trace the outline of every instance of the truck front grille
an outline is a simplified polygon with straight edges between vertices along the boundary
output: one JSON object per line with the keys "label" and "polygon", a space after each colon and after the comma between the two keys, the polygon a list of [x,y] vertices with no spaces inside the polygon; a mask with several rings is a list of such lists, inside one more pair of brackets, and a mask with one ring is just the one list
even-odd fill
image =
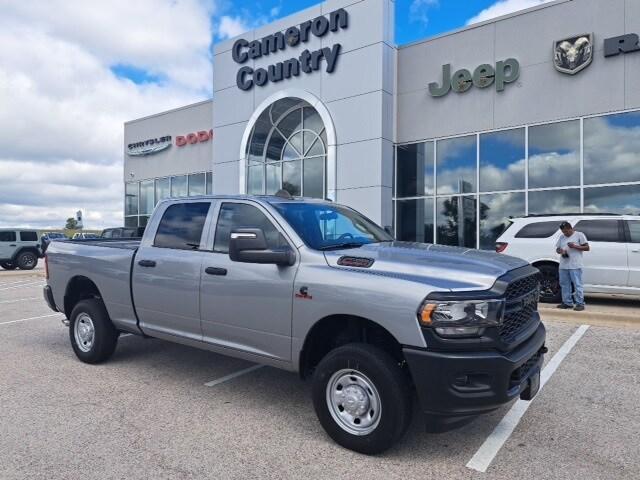
{"label": "truck front grille", "polygon": [[539,293],[540,279],[540,275],[537,273],[514,281],[508,286],[505,294],[506,300],[505,313],[502,322],[498,328],[499,335],[502,341],[507,344],[512,343],[521,331],[525,329],[532,319],[537,308]]}

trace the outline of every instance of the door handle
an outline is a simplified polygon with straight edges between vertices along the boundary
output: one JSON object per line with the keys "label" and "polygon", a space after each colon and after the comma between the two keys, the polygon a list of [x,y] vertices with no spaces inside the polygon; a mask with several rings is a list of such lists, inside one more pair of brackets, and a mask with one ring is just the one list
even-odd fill
{"label": "door handle", "polygon": [[631,253],[640,253],[640,249],[636,249],[631,251],[633,252]]}
{"label": "door handle", "polygon": [[139,266],[144,267],[148,267],[152,268],[156,266],[156,262],[151,260],[140,260],[138,263]]}
{"label": "door handle", "polygon": [[12,247],[16,247],[17,245],[15,244],[11,244],[8,246]]}
{"label": "door handle", "polygon": [[227,275],[227,269],[223,268],[213,267],[207,267],[204,272],[210,275],[225,276]]}

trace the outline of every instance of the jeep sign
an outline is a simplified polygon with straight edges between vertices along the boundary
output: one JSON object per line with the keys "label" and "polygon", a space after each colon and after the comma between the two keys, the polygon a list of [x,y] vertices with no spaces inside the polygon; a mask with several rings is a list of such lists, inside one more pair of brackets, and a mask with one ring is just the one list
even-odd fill
{"label": "jeep sign", "polygon": [[506,60],[497,62],[495,66],[484,64],[477,67],[472,74],[468,69],[460,69],[451,75],[451,65],[447,64],[442,66],[442,84],[438,85],[435,81],[429,84],[429,91],[432,97],[441,97],[447,94],[451,90],[457,93],[462,93],[467,91],[473,86],[480,88],[485,88],[495,83],[496,89],[499,92],[504,90],[506,85],[514,82],[519,78],[520,70],[519,62],[516,59],[510,58]]}

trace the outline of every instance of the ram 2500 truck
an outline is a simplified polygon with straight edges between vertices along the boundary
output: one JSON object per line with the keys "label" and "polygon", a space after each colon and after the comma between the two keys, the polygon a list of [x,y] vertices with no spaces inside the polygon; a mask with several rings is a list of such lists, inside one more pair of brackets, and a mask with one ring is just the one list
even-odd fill
{"label": "ram 2500 truck", "polygon": [[79,359],[90,364],[104,361],[112,355],[121,331],[172,341],[292,371],[312,379],[312,401],[321,425],[336,442],[355,451],[371,454],[383,451],[400,439],[411,421],[414,392],[431,429],[448,429],[517,398],[530,399],[537,393],[545,345],[545,330],[538,313],[539,271],[520,259],[477,250],[394,241],[386,231],[352,209],[326,201],[278,196],[206,196],[162,201],[156,208],[141,240],[85,240],[51,243],[46,256],[47,280],[43,295],[51,308],[65,314],[72,348]]}

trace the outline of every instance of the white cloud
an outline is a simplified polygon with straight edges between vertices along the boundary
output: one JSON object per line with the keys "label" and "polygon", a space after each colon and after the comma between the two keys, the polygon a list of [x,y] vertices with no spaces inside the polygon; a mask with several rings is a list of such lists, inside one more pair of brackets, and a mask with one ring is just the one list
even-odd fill
{"label": "white cloud", "polygon": [[219,26],[218,27],[218,37],[222,39],[232,38],[241,34],[247,31],[251,30],[251,28],[246,22],[246,20],[240,17],[234,17],[226,15],[221,17]]}
{"label": "white cloud", "polygon": [[504,15],[543,4],[553,0],[499,0],[476,15],[467,21],[467,25],[492,19]]}
{"label": "white cloud", "polygon": [[417,22],[422,23],[424,27],[428,24],[429,18],[429,11],[430,9],[439,5],[439,0],[412,0],[410,7],[410,20],[413,22]]}
{"label": "white cloud", "polygon": [[[157,0],[90,2],[64,0],[3,3],[3,12],[0,18],[0,205],[0,225],[31,225],[41,227],[59,227],[80,208],[85,212],[85,223],[88,228],[121,225],[123,201],[122,169],[123,122],[210,97],[211,83],[210,48],[212,38],[211,15],[214,10],[213,0]],[[115,65],[128,65],[158,77],[161,81],[141,84],[116,76],[111,69]]]}

